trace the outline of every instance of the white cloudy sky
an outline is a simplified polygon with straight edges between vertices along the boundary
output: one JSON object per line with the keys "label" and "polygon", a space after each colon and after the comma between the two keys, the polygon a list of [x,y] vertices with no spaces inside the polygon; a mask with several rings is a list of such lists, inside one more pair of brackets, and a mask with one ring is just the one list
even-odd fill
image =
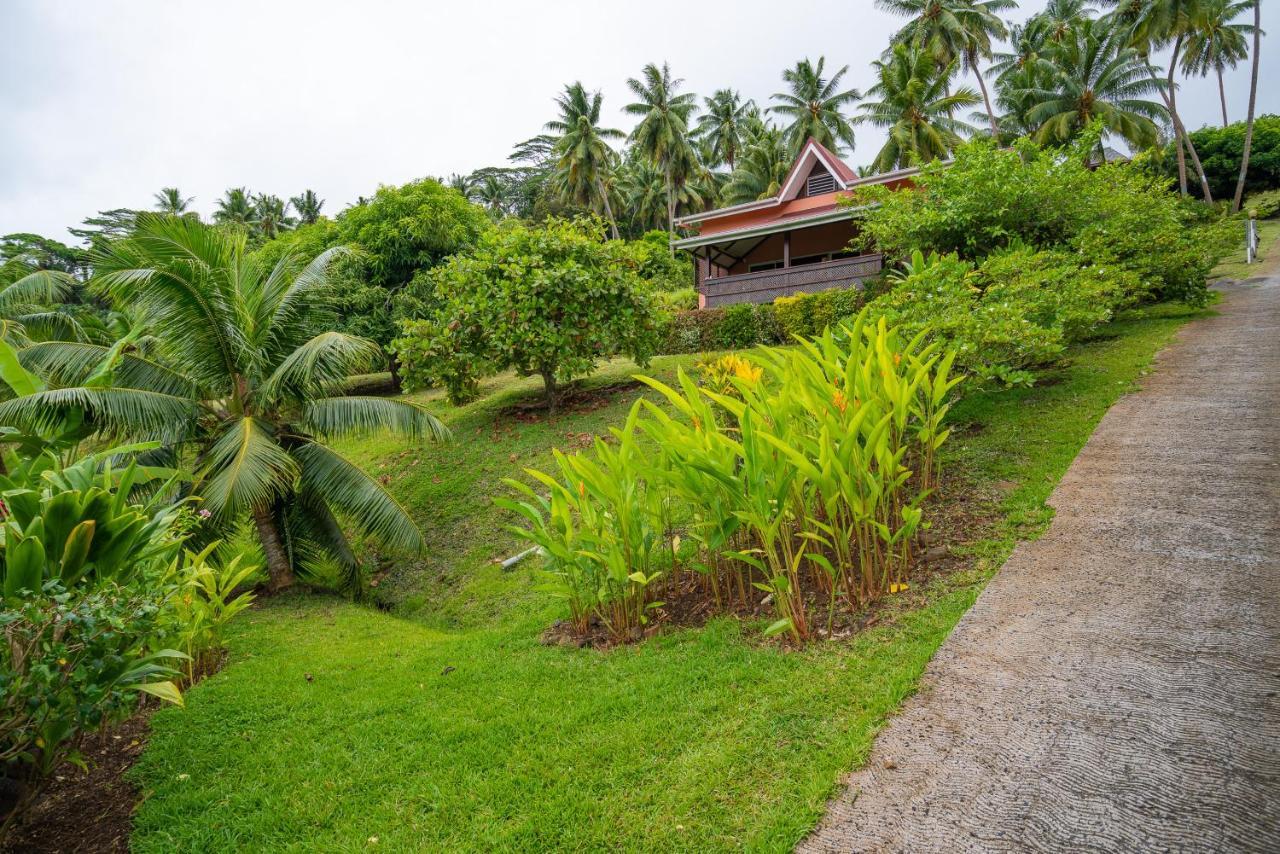
{"label": "white cloudy sky", "polygon": [[[150,206],[153,191],[176,184],[206,214],[225,187],[242,185],[287,197],[310,187],[326,199],[331,214],[379,185],[503,164],[513,144],[538,132],[554,110],[550,99],[572,79],[602,90],[612,123],[627,130],[625,80],[648,62],[666,61],[700,95],[728,85],[761,102],[780,88],[779,72],[802,57],[826,55],[829,67],[849,64],[848,84],[863,89],[872,84],[870,66],[899,22],[866,1],[758,0],[541,2],[423,2],[300,0],[0,0],[0,31],[6,34],[0,65],[0,234],[29,230],[67,241],[66,228],[99,209]],[[1187,82],[1179,98],[1189,127],[1220,121],[1216,85],[1211,79]],[[1227,79],[1230,115],[1243,118],[1248,82],[1247,67]],[[862,128],[851,163],[868,162],[883,139],[875,129]],[[1280,113],[1280,89],[1263,85],[1258,111]],[[1280,3],[1264,5],[1264,29],[1280,33]],[[1276,74],[1264,39],[1262,81]],[[1015,20],[1044,5],[1042,0],[1028,0]]]}

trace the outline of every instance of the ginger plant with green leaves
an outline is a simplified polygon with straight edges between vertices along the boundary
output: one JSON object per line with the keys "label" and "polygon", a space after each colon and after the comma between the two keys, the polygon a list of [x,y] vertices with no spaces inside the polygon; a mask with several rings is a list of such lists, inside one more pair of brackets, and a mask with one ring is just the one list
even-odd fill
{"label": "ginger plant with green leaves", "polygon": [[[912,542],[924,523],[924,503],[940,479],[937,451],[946,440],[947,399],[961,378],[952,376],[954,352],[945,353],[922,332],[907,341],[881,319],[871,324],[865,311],[845,326],[790,348],[762,349],[756,357],[716,368],[713,387],[700,386],[681,370],[674,387],[648,377],[639,378],[666,398],[666,408],[644,398],[634,405],[625,428],[615,432],[618,449],[598,441],[593,457],[556,455],[563,477],[528,472],[553,492],[542,499],[528,486],[513,484],[535,502],[499,501],[533,523],[523,534],[543,547],[560,576],[573,574],[599,602],[637,602],[636,592],[613,589],[604,580],[629,577],[652,580],[652,556],[670,534],[671,574],[679,573],[683,559],[704,576],[718,606],[735,591],[744,603],[751,588],[766,592],[776,612],[767,634],[787,632],[799,643],[813,636],[816,619],[809,612],[812,590],[827,602],[829,628],[840,597],[855,611],[905,586]],[[691,561],[675,546],[673,519],[698,547]],[[639,434],[653,446],[648,455],[636,448]],[[579,571],[584,563],[609,568]]]}

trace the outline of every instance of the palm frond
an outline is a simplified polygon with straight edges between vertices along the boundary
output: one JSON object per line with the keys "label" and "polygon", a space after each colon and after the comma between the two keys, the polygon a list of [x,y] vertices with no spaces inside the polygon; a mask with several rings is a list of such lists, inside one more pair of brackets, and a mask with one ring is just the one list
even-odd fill
{"label": "palm frond", "polygon": [[285,526],[292,564],[306,578],[327,581],[344,593],[355,594],[360,591],[361,583],[360,563],[354,554],[340,524],[326,503],[321,493],[309,488],[300,488],[285,514]]}
{"label": "palm frond", "polygon": [[44,305],[64,301],[70,295],[76,280],[67,273],[53,270],[37,270],[22,277],[0,289],[0,312],[17,305]]}
{"label": "palm frond", "polygon": [[259,393],[268,401],[285,396],[299,400],[334,390],[353,374],[366,373],[384,359],[382,349],[373,341],[345,333],[329,331],[315,336],[288,354],[262,385]]}
{"label": "palm frond", "polygon": [[[75,342],[40,342],[22,350],[19,355],[24,366],[58,386],[80,386],[111,353],[111,347]],[[151,391],[192,399],[199,399],[199,390],[193,382],[170,368],[136,355],[127,353],[122,355],[115,369],[115,384],[122,387]]]}
{"label": "palm frond", "polygon": [[294,449],[291,454],[301,465],[300,486],[323,495],[326,503],[344,516],[362,532],[376,539],[388,548],[414,552],[421,551],[425,546],[421,532],[403,507],[368,474],[333,450],[317,443],[308,443]]}
{"label": "palm frond", "polygon": [[443,440],[449,437],[449,431],[441,422],[421,407],[403,400],[366,396],[342,396],[315,399],[305,403],[302,425],[305,429],[325,437],[361,435],[384,431],[390,431],[415,439]]}
{"label": "palm frond", "polygon": [[37,392],[0,403],[0,422],[38,433],[49,432],[60,426],[65,417],[79,409],[104,430],[122,435],[178,437],[184,434],[198,414],[199,407],[191,400],[157,392],[136,389],[71,387]]}
{"label": "palm frond", "polygon": [[233,421],[214,442],[204,457],[198,491],[208,509],[217,516],[229,516],[270,505],[276,499],[291,491],[299,473],[298,464],[279,444],[263,424],[250,416]]}

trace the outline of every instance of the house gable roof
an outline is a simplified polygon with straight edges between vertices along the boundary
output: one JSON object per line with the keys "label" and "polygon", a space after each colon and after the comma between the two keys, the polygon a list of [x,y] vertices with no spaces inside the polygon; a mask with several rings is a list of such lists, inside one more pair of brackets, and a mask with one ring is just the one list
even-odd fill
{"label": "house gable roof", "polygon": [[804,180],[812,171],[815,165],[820,163],[835,179],[838,189],[842,190],[847,189],[850,183],[857,180],[856,173],[835,154],[810,137],[806,141],[782,183],[782,188],[777,198],[781,201],[788,201],[797,197],[804,185]]}
{"label": "house gable roof", "polygon": [[834,198],[835,194],[847,191],[855,187],[892,182],[915,174],[920,170],[911,168],[860,178],[852,168],[831,151],[811,137],[804,144],[785,177],[778,194],[768,198],[681,217],[674,220],[677,226],[688,227],[715,220],[720,227],[725,219],[752,213],[754,220],[768,210],[771,217],[786,218],[790,208],[797,206],[810,209],[807,198],[800,198],[807,179],[816,167],[820,166],[833,177],[835,188],[828,194]]}

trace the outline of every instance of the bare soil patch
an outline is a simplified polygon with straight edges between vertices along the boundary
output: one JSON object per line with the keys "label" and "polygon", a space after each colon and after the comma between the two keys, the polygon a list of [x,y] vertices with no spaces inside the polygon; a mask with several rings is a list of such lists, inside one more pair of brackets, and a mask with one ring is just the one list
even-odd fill
{"label": "bare soil patch", "polygon": [[145,747],[152,708],[142,710],[113,729],[91,738],[83,750],[88,772],[67,762],[58,770],[52,783],[32,808],[25,823],[14,831],[4,851],[34,854],[61,852],[83,852],[87,854],[102,854],[128,851],[134,810],[139,798],[139,790],[125,775]]}

